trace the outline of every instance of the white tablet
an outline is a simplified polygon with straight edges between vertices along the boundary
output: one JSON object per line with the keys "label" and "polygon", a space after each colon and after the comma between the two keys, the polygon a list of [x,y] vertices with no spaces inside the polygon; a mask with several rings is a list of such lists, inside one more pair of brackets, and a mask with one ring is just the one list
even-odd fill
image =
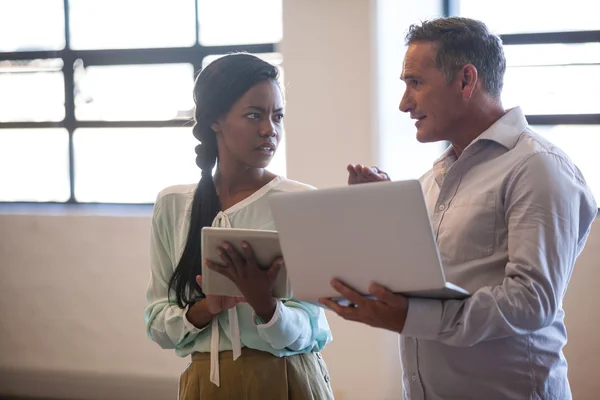
{"label": "white tablet", "polygon": [[[247,242],[252,248],[260,266],[269,267],[277,258],[282,256],[278,233],[274,231],[246,229],[206,227],[202,229],[201,244],[203,258],[213,262],[223,264],[222,260],[216,250],[227,241],[243,255],[243,250],[241,246],[242,242]],[[202,269],[203,293],[212,295],[235,296],[243,296],[233,282],[223,275],[210,269],[203,264]],[[292,298],[292,292],[285,267],[283,265],[274,284],[273,297],[283,299]]]}

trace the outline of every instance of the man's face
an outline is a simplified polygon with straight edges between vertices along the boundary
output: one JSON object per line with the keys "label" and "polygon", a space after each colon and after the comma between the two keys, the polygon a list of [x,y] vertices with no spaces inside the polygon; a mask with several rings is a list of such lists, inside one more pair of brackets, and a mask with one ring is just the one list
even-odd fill
{"label": "man's face", "polygon": [[405,57],[401,79],[406,83],[406,89],[399,106],[400,111],[410,113],[411,118],[416,119],[417,137],[418,142],[433,142],[445,140],[451,141],[452,137],[461,133],[454,130],[459,129],[458,119],[464,106],[462,97],[460,79],[455,79],[449,84],[445,77],[435,64],[436,50],[432,42],[415,42],[408,47]]}

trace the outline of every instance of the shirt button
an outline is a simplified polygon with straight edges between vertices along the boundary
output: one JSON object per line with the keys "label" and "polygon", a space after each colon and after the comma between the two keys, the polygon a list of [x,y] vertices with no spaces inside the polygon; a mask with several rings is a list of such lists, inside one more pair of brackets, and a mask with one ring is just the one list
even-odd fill
{"label": "shirt button", "polygon": [[413,382],[416,382],[417,381],[417,377],[416,374],[412,374],[411,378]]}
{"label": "shirt button", "polygon": [[330,381],[330,378],[327,374],[325,377],[326,378],[324,378],[327,383],[331,382]]}
{"label": "shirt button", "polygon": [[438,206],[438,210],[440,211],[444,211],[446,209],[446,205],[445,204],[441,204]]}

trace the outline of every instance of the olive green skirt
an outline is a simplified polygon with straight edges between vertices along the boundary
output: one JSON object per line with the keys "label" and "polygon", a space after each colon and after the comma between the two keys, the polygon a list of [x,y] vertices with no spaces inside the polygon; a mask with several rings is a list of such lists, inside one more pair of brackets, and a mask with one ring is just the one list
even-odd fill
{"label": "olive green skirt", "polygon": [[320,353],[312,353],[283,357],[276,357],[266,352],[243,348],[241,357],[234,361],[231,351],[219,352],[220,387],[210,382],[210,353],[193,353],[191,362],[180,376],[178,400],[207,400],[211,399],[244,400],[333,400],[334,398],[326,365]]}

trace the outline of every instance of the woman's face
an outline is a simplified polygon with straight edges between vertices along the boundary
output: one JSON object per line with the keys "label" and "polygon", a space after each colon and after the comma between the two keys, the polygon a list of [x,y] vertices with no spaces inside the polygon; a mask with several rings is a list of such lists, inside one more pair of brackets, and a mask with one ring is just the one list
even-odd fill
{"label": "woman's face", "polygon": [[259,83],[252,87],[234,103],[229,112],[218,120],[212,127],[216,132],[219,152],[219,159],[221,163],[228,163],[232,162],[246,167],[257,168],[263,168],[267,167],[274,155],[281,140],[283,127],[283,101],[280,89],[275,81],[270,80]]}

